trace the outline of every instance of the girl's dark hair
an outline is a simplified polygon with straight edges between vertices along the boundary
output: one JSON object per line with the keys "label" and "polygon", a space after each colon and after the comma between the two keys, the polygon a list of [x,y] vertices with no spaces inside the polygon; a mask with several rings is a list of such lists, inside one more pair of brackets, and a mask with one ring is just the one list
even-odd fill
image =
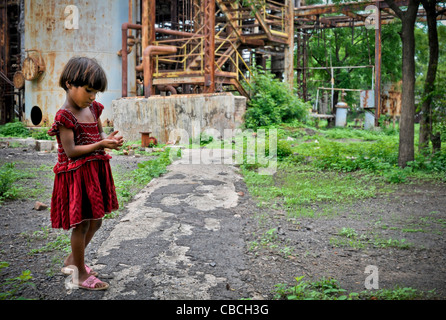
{"label": "girl's dark hair", "polygon": [[75,86],[76,87],[81,87],[86,85],[91,88],[101,92],[105,91],[107,87],[107,80],[106,75],[103,69],[95,59],[84,57],[72,57],[65,66],[59,80],[59,85],[66,91],[68,90],[67,83]]}

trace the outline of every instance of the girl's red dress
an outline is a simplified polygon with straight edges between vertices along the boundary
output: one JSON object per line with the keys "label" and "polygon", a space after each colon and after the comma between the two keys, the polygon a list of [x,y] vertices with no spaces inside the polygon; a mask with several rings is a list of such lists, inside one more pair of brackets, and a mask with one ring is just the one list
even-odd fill
{"label": "girl's red dress", "polygon": [[55,174],[54,186],[51,203],[51,220],[53,228],[62,228],[67,230],[86,220],[103,218],[105,214],[118,209],[118,203],[109,160],[112,158],[102,148],[91,153],[75,158],[68,158],[63,148],[60,138],[59,125],[73,130],[75,145],[88,145],[102,140],[97,123],[104,107],[99,103],[93,102],[90,108],[96,122],[88,123],[78,122],[76,118],[69,110],[61,109],[56,113],[55,120],[48,134],[57,137],[58,147],[58,161],[53,170]]}

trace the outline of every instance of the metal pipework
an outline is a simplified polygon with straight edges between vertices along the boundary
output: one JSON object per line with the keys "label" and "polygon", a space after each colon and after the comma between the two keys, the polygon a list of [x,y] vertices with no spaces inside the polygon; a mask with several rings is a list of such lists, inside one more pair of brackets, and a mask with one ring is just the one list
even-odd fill
{"label": "metal pipework", "polygon": [[128,23],[124,23],[122,26],[122,47],[121,51],[122,63],[122,97],[127,97],[128,93],[128,52],[127,48],[128,44],[128,30],[131,29],[139,30],[143,27],[140,25]]}
{"label": "metal pipework", "polygon": [[[186,32],[158,28],[155,28],[155,31],[158,33],[166,34],[171,35],[185,37],[193,37],[197,35],[197,34]],[[143,71],[143,64],[140,64],[135,67],[136,71],[141,72]]]}
{"label": "metal pipework", "polygon": [[[128,30],[132,29],[137,30],[141,30],[143,26],[139,24],[135,24],[127,22],[122,25],[122,47],[118,54],[122,57],[122,97],[128,97],[128,55],[131,51],[128,50]],[[192,37],[196,34],[186,32],[172,30],[168,30],[159,28],[155,28],[155,32],[161,33],[178,36],[188,37]],[[143,64],[139,64],[141,65],[136,66],[136,71],[141,72],[143,71]]]}
{"label": "metal pipework", "polygon": [[177,52],[177,47],[173,46],[163,46],[149,45],[144,49],[143,54],[143,60],[144,82],[144,92],[146,99],[152,95],[153,86],[152,67],[153,65],[151,57],[152,55],[173,54]]}
{"label": "metal pipework", "polygon": [[171,93],[173,95],[177,94],[176,88],[171,85],[158,85],[156,86],[158,90],[163,91],[167,91]]}

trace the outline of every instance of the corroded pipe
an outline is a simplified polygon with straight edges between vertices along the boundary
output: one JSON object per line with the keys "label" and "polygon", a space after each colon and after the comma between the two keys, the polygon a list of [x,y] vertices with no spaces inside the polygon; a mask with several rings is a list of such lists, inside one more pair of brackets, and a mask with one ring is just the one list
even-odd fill
{"label": "corroded pipe", "polygon": [[121,50],[122,64],[122,97],[127,97],[128,93],[128,53],[127,49],[128,43],[128,33],[127,33],[129,29],[134,29],[136,30],[141,29],[141,25],[134,24],[128,23],[124,23],[122,26],[122,46]]}
{"label": "corroded pipe", "polygon": [[158,90],[163,91],[168,91],[173,95],[177,94],[177,92],[175,88],[171,85],[158,85],[156,86]]}
{"label": "corroded pipe", "polygon": [[[171,35],[186,37],[192,37],[198,35],[193,33],[173,30],[163,29],[159,28],[155,28],[155,30],[157,33],[161,33]],[[135,69],[136,71],[141,72],[143,71],[143,64],[140,64],[135,67]]]}
{"label": "corroded pipe", "polygon": [[144,49],[143,54],[143,60],[144,82],[144,89],[145,97],[147,98],[152,95],[153,86],[152,73],[153,73],[152,68],[152,61],[151,56],[153,55],[172,54],[177,52],[177,47],[173,46],[163,46],[149,45]]}

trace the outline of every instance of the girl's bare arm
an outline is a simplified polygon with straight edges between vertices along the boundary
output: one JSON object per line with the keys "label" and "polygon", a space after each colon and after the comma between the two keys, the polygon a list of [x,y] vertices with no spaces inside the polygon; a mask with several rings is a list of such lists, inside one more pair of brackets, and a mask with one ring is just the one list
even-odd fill
{"label": "girl's bare arm", "polygon": [[109,136],[107,138],[95,143],[87,145],[75,145],[74,140],[74,134],[73,130],[65,128],[64,126],[59,126],[60,136],[61,142],[66,154],[70,158],[75,158],[92,152],[98,149],[108,148],[111,149],[119,149],[120,146],[122,146],[122,138],[120,139],[113,137],[116,135],[117,131],[116,131]]}

